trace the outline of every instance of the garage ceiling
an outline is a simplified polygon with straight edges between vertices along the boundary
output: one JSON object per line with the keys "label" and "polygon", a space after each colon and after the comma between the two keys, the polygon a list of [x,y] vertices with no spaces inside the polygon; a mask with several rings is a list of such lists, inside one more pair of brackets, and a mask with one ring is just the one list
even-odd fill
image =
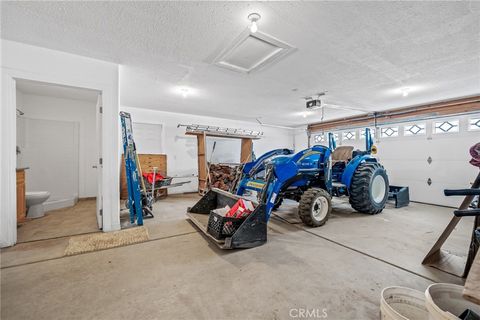
{"label": "garage ceiling", "polygon": [[[373,111],[476,94],[480,93],[480,2],[474,2],[152,2],[1,2],[2,38],[114,62],[121,64],[121,104],[127,106],[240,119],[253,121],[257,118],[266,123],[284,125],[298,125],[321,120],[320,111],[305,114],[303,97],[327,89],[326,101],[332,104]],[[215,58],[248,27],[247,15],[252,12],[260,12],[259,30],[297,48],[295,52],[260,70],[246,74],[215,66]],[[360,113],[358,111],[327,108],[323,119],[331,119]],[[193,88],[186,99],[177,93],[179,85]],[[407,97],[401,96],[403,86],[412,89]]]}

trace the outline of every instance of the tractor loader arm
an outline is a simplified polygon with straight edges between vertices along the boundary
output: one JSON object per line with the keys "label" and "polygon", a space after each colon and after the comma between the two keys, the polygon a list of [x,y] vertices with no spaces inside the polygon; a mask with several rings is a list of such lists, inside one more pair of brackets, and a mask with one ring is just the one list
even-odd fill
{"label": "tractor loader arm", "polygon": [[265,161],[273,157],[281,155],[288,155],[293,154],[293,150],[287,149],[276,149],[268,152],[264,154],[254,161],[250,162],[244,164],[243,171],[244,175],[247,175],[252,176],[261,171],[265,169]]}

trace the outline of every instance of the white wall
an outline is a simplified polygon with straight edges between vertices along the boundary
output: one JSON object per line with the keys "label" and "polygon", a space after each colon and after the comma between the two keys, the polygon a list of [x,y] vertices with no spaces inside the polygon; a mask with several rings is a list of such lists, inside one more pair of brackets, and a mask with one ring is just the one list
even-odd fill
{"label": "white wall", "polygon": [[78,185],[79,175],[78,155],[79,147],[79,126],[77,122],[23,118],[17,122],[18,126],[24,128],[24,133],[17,140],[22,152],[22,158],[19,162],[19,167],[30,167],[26,171],[26,191],[46,191],[50,192],[50,196],[45,203],[45,208],[47,211],[74,205],[79,197]]}
{"label": "white wall", "polygon": [[[121,110],[131,113],[133,122],[149,123],[162,125],[164,134],[163,141],[164,150],[163,153],[167,154],[167,170],[169,176],[175,176],[196,175],[186,179],[180,179],[176,181],[191,180],[192,182],[181,187],[169,189],[169,193],[196,192],[198,188],[197,173],[198,175],[197,158],[197,142],[196,137],[185,135],[185,127],[176,128],[178,124],[198,124],[247,129],[264,131],[264,138],[254,141],[254,151],[257,157],[270,150],[278,148],[293,148],[293,137],[292,130],[267,127],[263,127],[254,123],[209,117],[166,112],[145,109],[131,108],[125,106],[121,106]],[[240,152],[240,145],[237,141],[230,144],[221,142],[216,146],[220,149],[216,159],[220,160],[231,160]],[[134,131],[134,137],[138,149],[141,150],[143,141],[136,139]],[[212,139],[208,141],[211,149]]]}
{"label": "white wall", "polygon": [[[53,193],[46,204],[48,209],[48,203],[74,198],[95,197],[97,193],[97,171],[93,166],[97,164],[96,102],[61,98],[23,93],[17,90],[17,100],[20,96],[21,102],[17,101],[17,105],[25,114],[17,119],[17,145],[21,146],[22,152],[18,157],[18,167],[31,167],[27,172],[27,191],[44,190]],[[77,129],[75,140],[77,144],[76,149],[71,151],[75,152],[76,159],[66,169],[64,156],[70,156],[71,140],[69,136],[59,137],[59,133],[52,128],[37,133],[32,130],[42,124],[42,120],[48,120],[49,125],[57,127],[69,124],[74,125]],[[28,140],[35,139],[37,135],[42,138],[43,144],[55,141],[56,149],[49,150],[48,155],[44,154],[38,155],[32,152],[38,145],[32,143],[28,144]],[[62,184],[49,174],[57,168],[63,168],[67,171],[62,173]],[[26,124],[22,133],[20,129],[22,123]],[[21,135],[26,137],[22,142]],[[65,205],[71,204],[68,200]],[[48,161],[42,162],[48,157]],[[64,146],[60,143],[64,141]]]}
{"label": "white wall", "polygon": [[307,128],[306,126],[302,126],[295,129],[294,134],[294,146],[295,152],[298,152],[307,148],[308,148],[308,143]]}
{"label": "white wall", "polygon": [[103,165],[102,174],[103,185],[102,189],[103,219],[103,231],[120,230],[119,209],[119,189],[111,187],[119,185],[118,131],[119,127],[118,118],[118,79],[118,65],[98,60],[1,39],[1,74],[2,106],[0,110],[0,173],[1,182],[0,187],[0,212],[1,218],[0,243],[1,247],[13,245],[16,241],[16,176],[15,172],[16,162],[16,100],[15,79],[24,79],[90,89],[102,91],[103,100],[102,139]]}
{"label": "white wall", "polygon": [[[241,140],[239,139],[220,138],[214,137],[207,137],[206,152],[206,158],[208,162],[215,163],[240,163],[241,153]],[[213,148],[215,145],[215,149]]]}
{"label": "white wall", "polygon": [[136,145],[137,153],[142,154],[162,154],[164,149],[163,132],[163,126],[160,124],[156,124],[136,122],[132,122],[132,129],[135,134],[136,141],[141,141],[141,143]]}

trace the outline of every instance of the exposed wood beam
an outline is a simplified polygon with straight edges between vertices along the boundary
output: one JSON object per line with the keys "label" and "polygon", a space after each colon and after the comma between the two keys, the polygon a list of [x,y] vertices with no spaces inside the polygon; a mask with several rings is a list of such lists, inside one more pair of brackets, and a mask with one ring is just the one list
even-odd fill
{"label": "exposed wood beam", "polygon": [[253,143],[252,139],[248,138],[245,138],[241,140],[241,157],[240,161],[241,163],[245,163],[253,160],[251,159],[253,147]]}
{"label": "exposed wood beam", "polygon": [[207,169],[206,148],[206,134],[198,135],[197,134],[198,166],[198,190],[201,195],[203,192],[207,191],[208,186],[207,183],[207,177],[208,173]]}

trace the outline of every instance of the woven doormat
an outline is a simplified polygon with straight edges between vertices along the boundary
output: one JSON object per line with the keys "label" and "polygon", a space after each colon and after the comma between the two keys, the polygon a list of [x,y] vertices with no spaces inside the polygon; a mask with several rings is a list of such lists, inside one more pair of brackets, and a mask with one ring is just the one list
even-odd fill
{"label": "woven doormat", "polygon": [[64,256],[68,256],[83,253],[90,252],[128,245],[143,242],[149,240],[148,230],[143,226],[141,227],[136,227],[119,231],[103,233],[98,233],[86,235],[74,236],[69,239],[69,243],[64,252]]}

